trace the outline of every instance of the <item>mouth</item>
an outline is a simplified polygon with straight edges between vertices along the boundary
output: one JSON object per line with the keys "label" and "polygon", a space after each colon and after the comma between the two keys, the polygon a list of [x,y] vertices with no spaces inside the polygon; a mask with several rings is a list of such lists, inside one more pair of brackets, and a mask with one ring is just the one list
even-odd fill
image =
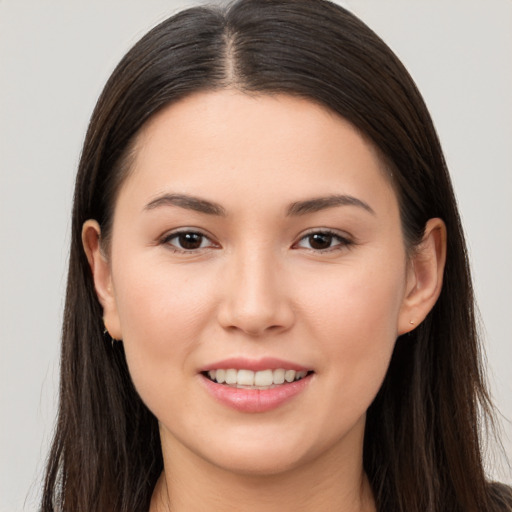
{"label": "mouth", "polygon": [[303,395],[310,389],[314,380],[315,371],[296,363],[272,357],[266,357],[259,359],[250,359],[242,357],[236,357],[211,363],[198,371],[206,392],[217,401],[235,411],[245,413],[266,413],[299,399]]}
{"label": "mouth", "polygon": [[297,370],[280,368],[274,369],[266,369],[255,371],[248,369],[225,368],[220,368],[201,372],[203,376],[210,380],[211,382],[236,389],[263,390],[271,389],[300,381],[315,372],[304,370]]}

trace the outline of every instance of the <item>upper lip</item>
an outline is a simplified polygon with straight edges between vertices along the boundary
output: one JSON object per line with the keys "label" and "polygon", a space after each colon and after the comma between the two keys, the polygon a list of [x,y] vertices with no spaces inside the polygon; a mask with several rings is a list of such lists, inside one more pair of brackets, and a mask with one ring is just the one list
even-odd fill
{"label": "upper lip", "polygon": [[205,372],[212,370],[223,369],[245,369],[255,371],[282,369],[300,371],[310,371],[312,369],[293,362],[271,357],[266,357],[258,359],[238,358],[230,358],[217,361],[202,367],[200,371]]}

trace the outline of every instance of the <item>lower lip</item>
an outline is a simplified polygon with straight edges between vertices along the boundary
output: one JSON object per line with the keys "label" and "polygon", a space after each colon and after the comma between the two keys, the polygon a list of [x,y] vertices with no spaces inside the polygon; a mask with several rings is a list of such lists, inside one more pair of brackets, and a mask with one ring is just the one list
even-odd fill
{"label": "lower lip", "polygon": [[305,390],[311,380],[312,374],[311,374],[297,381],[280,385],[264,390],[237,388],[217,383],[212,381],[203,375],[201,377],[208,392],[217,400],[223,404],[238,411],[248,413],[260,413],[269,411],[275,409],[284,404]]}

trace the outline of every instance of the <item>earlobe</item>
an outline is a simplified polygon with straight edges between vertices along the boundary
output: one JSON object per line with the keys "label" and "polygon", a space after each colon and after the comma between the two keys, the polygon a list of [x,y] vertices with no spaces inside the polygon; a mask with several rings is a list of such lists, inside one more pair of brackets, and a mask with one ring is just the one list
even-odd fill
{"label": "earlobe", "polygon": [[409,332],[420,324],[434,306],[441,292],[446,258],[446,227],[443,221],[437,217],[428,221],[426,225],[423,239],[410,258],[406,286],[406,290],[399,317],[398,328],[399,335]]}
{"label": "earlobe", "polygon": [[110,265],[107,258],[102,250],[101,243],[101,228],[96,220],[90,219],[83,224],[82,231],[82,243],[92,274],[96,293],[99,301],[103,308],[103,319],[107,330],[112,338],[117,339],[122,339],[122,337],[112,281],[112,277]]}

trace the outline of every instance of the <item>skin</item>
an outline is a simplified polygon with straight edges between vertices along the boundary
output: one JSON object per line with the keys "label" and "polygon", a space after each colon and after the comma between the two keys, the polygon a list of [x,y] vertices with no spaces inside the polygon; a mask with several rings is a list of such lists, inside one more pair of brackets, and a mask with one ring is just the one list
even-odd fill
{"label": "skin", "polygon": [[[445,227],[439,218],[428,221],[423,242],[415,251],[408,251],[403,241],[397,200],[388,175],[373,148],[348,122],[310,101],[279,95],[249,95],[227,90],[192,95],[157,114],[138,135],[134,166],[120,191],[115,208],[111,246],[102,250],[100,228],[93,219],[84,224],[83,240],[110,335],[123,341],[130,373],[140,396],[159,421],[165,468],[154,493],[150,511],[231,511],[234,503],[244,511],[323,510],[359,511],[376,509],[362,466],[362,449],[366,411],[383,381],[397,336],[414,328],[428,313],[440,293],[445,254]],[[266,413],[242,413],[213,400],[202,384],[201,367],[232,356],[258,359],[267,356],[288,360],[315,371],[304,391],[284,404]],[[225,215],[213,215],[162,202],[149,209],[147,205],[164,194],[191,195],[220,205]],[[299,215],[288,215],[291,204],[334,194],[347,195],[367,204],[342,204]],[[183,228],[204,234],[198,249],[182,252],[179,239],[170,235]],[[318,249],[310,235],[327,231],[336,233]]]}

